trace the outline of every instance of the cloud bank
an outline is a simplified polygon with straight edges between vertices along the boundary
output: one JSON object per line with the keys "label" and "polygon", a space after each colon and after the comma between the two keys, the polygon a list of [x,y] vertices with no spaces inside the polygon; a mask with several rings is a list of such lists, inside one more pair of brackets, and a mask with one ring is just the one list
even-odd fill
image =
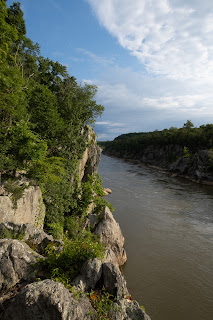
{"label": "cloud bank", "polygon": [[213,4],[211,0],[197,1],[157,0],[88,0],[101,24],[114,36],[117,38],[121,46],[128,50],[142,62],[146,67],[147,71],[157,75],[163,75],[170,78],[177,79],[205,79],[213,75],[213,45],[212,41],[213,23]]}
{"label": "cloud bank", "polygon": [[[110,121],[110,112],[114,117],[120,113],[121,122],[125,122],[125,115],[129,115],[129,109],[134,110],[136,115],[149,113],[156,125],[160,118],[160,114],[166,119],[176,118],[181,119],[185,117],[199,119],[206,122],[213,119],[213,110],[212,106],[213,96],[213,44],[212,40],[213,28],[213,4],[212,0],[134,0],[87,0],[100,23],[112,36],[116,38],[120,45],[138,60],[139,67],[137,72],[109,67],[102,80],[96,79],[99,89],[99,99],[109,110],[105,118]],[[136,122],[132,119],[136,130],[140,127]],[[111,81],[109,74],[113,75]]]}

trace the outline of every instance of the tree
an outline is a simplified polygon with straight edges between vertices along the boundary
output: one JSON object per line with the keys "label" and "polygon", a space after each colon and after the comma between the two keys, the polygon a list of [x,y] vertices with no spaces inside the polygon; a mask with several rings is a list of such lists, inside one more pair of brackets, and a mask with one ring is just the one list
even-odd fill
{"label": "tree", "polygon": [[194,125],[190,120],[186,120],[188,121],[184,124],[183,128],[190,129],[194,127]]}

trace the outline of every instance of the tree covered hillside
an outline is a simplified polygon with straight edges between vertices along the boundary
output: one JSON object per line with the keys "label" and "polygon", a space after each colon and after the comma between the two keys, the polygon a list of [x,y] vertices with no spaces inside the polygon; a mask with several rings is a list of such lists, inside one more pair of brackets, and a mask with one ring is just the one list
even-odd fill
{"label": "tree covered hillside", "polygon": [[71,178],[76,168],[77,162],[85,149],[86,145],[85,138],[81,131],[88,124],[94,123],[96,117],[101,115],[103,111],[103,106],[97,104],[94,98],[97,90],[96,86],[85,84],[80,84],[73,76],[69,75],[66,67],[57,62],[51,60],[40,55],[39,45],[27,37],[25,23],[19,1],[7,9],[6,0],[0,0],[0,126],[0,184],[4,184],[4,188],[13,193],[15,200],[20,194],[20,186],[17,182],[17,176],[26,177],[37,182],[43,191],[44,199],[47,208],[46,223],[64,223],[65,214],[75,212],[78,205],[79,199],[76,191],[71,185]]}
{"label": "tree covered hillside", "polygon": [[188,119],[182,128],[178,129],[174,127],[160,131],[124,134],[119,136],[112,141],[102,142],[100,144],[106,154],[123,158],[132,159],[137,160],[145,164],[157,166],[171,172],[191,179],[195,181],[207,184],[213,184],[213,124],[202,125],[198,128],[194,127],[193,123]]}
{"label": "tree covered hillside", "polygon": [[121,135],[117,137],[112,141],[100,142],[100,144],[104,149],[106,153],[115,152],[120,156],[127,154],[132,155],[137,155],[141,153],[146,149],[151,146],[155,146],[157,147],[169,145],[177,145],[182,147],[183,152],[187,152],[193,154],[201,150],[206,149],[212,151],[213,145],[213,124],[202,125],[198,128],[194,127],[194,126],[190,120],[187,120],[183,127],[179,129],[174,127],[160,131],[149,132],[131,133]]}

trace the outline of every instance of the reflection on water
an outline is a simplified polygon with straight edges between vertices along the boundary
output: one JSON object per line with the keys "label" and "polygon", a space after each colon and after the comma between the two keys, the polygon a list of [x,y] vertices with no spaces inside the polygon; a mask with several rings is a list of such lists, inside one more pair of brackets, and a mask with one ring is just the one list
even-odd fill
{"label": "reflection on water", "polygon": [[126,240],[125,247],[127,251],[128,259],[124,272],[131,294],[141,304],[145,306],[146,310],[154,320],[213,320],[213,188],[199,185],[183,179],[174,178],[169,175],[141,165],[132,164],[102,155],[99,171],[105,187],[109,187],[114,192],[107,198],[116,209],[115,216],[121,227]]}

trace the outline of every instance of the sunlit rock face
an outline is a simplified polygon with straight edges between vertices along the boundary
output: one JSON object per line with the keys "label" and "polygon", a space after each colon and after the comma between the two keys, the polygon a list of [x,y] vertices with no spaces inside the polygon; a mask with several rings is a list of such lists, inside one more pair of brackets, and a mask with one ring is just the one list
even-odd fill
{"label": "sunlit rock face", "polygon": [[19,224],[30,223],[39,229],[43,229],[43,226],[45,214],[45,207],[42,198],[42,194],[41,189],[37,186],[29,186],[23,191],[23,196],[14,203],[10,194],[6,194],[6,192],[1,192],[0,197],[0,222],[11,222],[15,224]]}
{"label": "sunlit rock face", "polygon": [[17,284],[24,281],[29,282],[34,280],[35,282],[36,276],[34,272],[37,260],[40,256],[35,252],[32,251],[30,247],[26,244],[20,241],[11,239],[0,239],[0,296],[7,291]]}
{"label": "sunlit rock face", "polygon": [[91,175],[97,172],[99,163],[100,161],[100,149],[97,144],[96,141],[96,135],[92,127],[88,126],[87,125],[82,134],[85,135],[86,139],[87,146],[82,157],[79,162],[78,171],[79,176],[81,181],[83,181],[83,182],[87,180],[88,175]]}

